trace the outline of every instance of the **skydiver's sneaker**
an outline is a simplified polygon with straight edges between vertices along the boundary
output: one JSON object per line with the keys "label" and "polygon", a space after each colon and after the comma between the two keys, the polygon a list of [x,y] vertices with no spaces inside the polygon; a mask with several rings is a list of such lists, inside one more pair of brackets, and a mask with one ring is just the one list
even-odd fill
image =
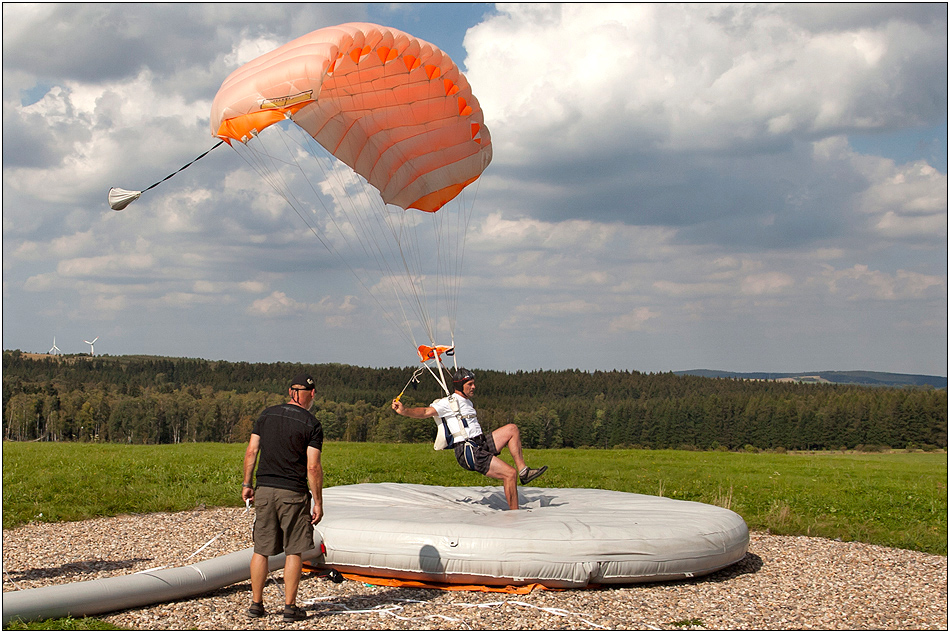
{"label": "skydiver's sneaker", "polygon": [[520,481],[521,485],[525,485],[532,481],[543,474],[547,470],[548,466],[543,466],[543,467],[536,469],[527,468],[519,474]]}
{"label": "skydiver's sneaker", "polygon": [[285,605],[283,612],[283,621],[286,623],[290,623],[305,620],[307,615],[305,610],[294,605]]}
{"label": "skydiver's sneaker", "polygon": [[250,606],[247,611],[247,615],[252,618],[258,618],[263,617],[266,613],[262,602],[260,603],[254,602],[252,601]]}

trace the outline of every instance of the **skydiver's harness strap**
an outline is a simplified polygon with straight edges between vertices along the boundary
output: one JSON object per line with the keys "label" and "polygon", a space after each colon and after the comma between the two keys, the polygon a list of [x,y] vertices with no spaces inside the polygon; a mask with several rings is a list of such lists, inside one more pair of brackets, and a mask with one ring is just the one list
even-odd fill
{"label": "skydiver's harness strap", "polygon": [[437,425],[437,435],[433,446],[434,450],[440,450],[452,448],[468,439],[467,429],[469,425],[462,415],[456,398],[454,394],[447,397],[447,401],[454,414],[446,417],[432,416]]}

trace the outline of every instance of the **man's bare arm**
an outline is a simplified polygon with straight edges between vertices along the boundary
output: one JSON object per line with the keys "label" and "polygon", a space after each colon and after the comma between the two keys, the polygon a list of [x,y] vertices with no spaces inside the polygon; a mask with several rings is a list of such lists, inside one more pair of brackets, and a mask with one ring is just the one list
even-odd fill
{"label": "man's bare arm", "polygon": [[397,399],[393,401],[392,408],[397,414],[416,419],[424,419],[438,415],[436,409],[430,406],[413,408],[406,407],[404,404]]}
{"label": "man's bare arm", "polygon": [[254,471],[260,447],[260,436],[256,434],[252,433],[245,453],[243,469],[243,483],[249,486],[242,486],[242,500],[249,501],[253,502],[254,497],[253,480]]}
{"label": "man's bare arm", "polygon": [[307,447],[307,468],[308,482],[314,502],[314,506],[312,514],[312,524],[316,524],[323,518],[323,502],[322,491],[324,478],[321,460],[321,451],[313,447]]}

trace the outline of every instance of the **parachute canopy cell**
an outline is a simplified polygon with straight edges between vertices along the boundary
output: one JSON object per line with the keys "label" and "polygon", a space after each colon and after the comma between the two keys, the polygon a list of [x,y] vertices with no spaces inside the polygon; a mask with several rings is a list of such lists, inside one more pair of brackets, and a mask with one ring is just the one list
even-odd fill
{"label": "parachute canopy cell", "polygon": [[386,204],[435,212],[478,178],[490,162],[492,154],[490,135],[484,124],[482,111],[467,81],[450,57],[432,44],[392,28],[365,23],[351,23],[316,30],[238,68],[223,83],[214,100],[211,113],[211,134],[230,142],[246,143],[268,126],[290,118],[331,153],[377,188]]}

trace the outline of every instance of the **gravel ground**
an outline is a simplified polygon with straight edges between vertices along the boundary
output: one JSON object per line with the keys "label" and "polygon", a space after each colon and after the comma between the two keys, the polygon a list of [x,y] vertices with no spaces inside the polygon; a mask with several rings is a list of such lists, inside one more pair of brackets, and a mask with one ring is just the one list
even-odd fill
{"label": "gravel ground", "polygon": [[[204,630],[287,629],[372,630],[733,629],[948,630],[947,558],[911,551],[807,537],[792,537],[752,533],[749,552],[742,561],[715,574],[692,580],[591,590],[537,591],[527,595],[370,586],[354,581],[334,583],[322,576],[304,574],[297,603],[308,608],[308,620],[284,625],[279,610],[283,602],[281,572],[271,573],[264,592],[268,615],[256,621],[245,616],[250,594],[250,582],[242,582],[201,597],[98,617],[120,627],[145,630]],[[35,523],[3,532],[3,592],[122,575],[163,566],[177,567],[212,538],[219,537],[188,562],[196,562],[249,547],[253,515],[242,508],[215,508],[185,512],[138,515],[56,524]]]}

